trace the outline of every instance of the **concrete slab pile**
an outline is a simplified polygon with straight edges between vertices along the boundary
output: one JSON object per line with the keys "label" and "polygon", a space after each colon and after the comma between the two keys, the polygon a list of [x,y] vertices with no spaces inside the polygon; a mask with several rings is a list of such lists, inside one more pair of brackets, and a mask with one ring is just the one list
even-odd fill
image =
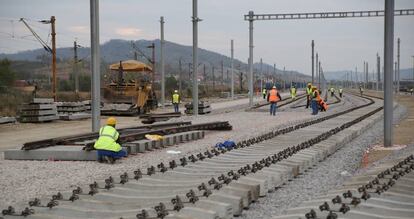
{"label": "concrete slab pile", "polygon": [[59,119],[57,111],[57,106],[53,101],[53,99],[49,98],[33,98],[33,99],[29,104],[25,104],[21,105],[19,112],[20,118],[20,122],[24,123],[28,123],[47,122]]}

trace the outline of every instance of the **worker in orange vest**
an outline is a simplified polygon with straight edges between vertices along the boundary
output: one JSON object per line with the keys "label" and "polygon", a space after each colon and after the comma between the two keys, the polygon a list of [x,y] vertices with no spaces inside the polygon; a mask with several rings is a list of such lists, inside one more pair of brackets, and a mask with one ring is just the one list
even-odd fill
{"label": "worker in orange vest", "polygon": [[267,97],[267,101],[270,102],[270,115],[276,116],[275,115],[277,107],[277,102],[281,100],[283,100],[282,99],[276,88],[276,86],[273,86],[271,90],[269,92]]}

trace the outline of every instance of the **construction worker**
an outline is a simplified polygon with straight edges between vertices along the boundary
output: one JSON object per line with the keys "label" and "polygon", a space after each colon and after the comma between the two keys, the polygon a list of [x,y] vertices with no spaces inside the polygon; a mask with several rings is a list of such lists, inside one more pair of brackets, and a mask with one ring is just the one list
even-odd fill
{"label": "construction worker", "polygon": [[106,125],[100,128],[98,140],[95,142],[94,147],[97,150],[98,162],[107,162],[113,164],[116,160],[127,156],[127,152],[123,150],[119,142],[120,141],[119,134],[115,128],[117,122],[114,117],[109,117],[107,120]]}
{"label": "construction worker", "polygon": [[263,87],[262,93],[263,99],[266,99],[267,92],[265,87],[264,89]]}
{"label": "construction worker", "polygon": [[363,94],[364,88],[363,90],[362,85],[359,86],[360,93],[361,97]]}
{"label": "construction worker", "polygon": [[330,89],[331,95],[331,97],[333,97],[335,92],[335,90],[332,86]]}
{"label": "construction worker", "polygon": [[411,95],[413,95],[414,89],[414,88],[411,88],[410,91]]}
{"label": "construction worker", "polygon": [[340,98],[342,98],[343,89],[341,88],[340,87],[339,92]]}
{"label": "construction worker", "polygon": [[179,109],[180,97],[178,93],[178,90],[174,90],[174,94],[172,96],[172,101],[174,108],[174,112],[179,112]]}
{"label": "construction worker", "polygon": [[312,86],[312,96],[311,96],[312,98],[311,103],[312,111],[312,115],[317,115],[319,110],[319,103],[321,99],[319,92],[316,86]]}
{"label": "construction worker", "polygon": [[291,90],[290,88],[290,92],[292,100],[295,100],[296,98],[296,92],[297,94],[295,85],[292,85]]}
{"label": "construction worker", "polygon": [[270,102],[270,115],[276,116],[275,115],[277,107],[277,102],[281,100],[283,100],[282,99],[278,91],[277,90],[276,86],[273,86],[271,90],[269,92],[267,97],[267,101]]}
{"label": "construction worker", "polygon": [[310,83],[308,83],[306,88],[307,100],[306,108],[310,108],[309,107],[312,97],[311,97],[312,95],[312,84]]}

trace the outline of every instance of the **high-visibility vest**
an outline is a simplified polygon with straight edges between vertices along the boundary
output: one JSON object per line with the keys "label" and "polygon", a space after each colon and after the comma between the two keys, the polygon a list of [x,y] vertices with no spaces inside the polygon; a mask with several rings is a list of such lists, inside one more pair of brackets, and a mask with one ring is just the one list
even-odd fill
{"label": "high-visibility vest", "polygon": [[312,88],[307,87],[306,90],[308,95],[311,95],[312,93]]}
{"label": "high-visibility vest", "polygon": [[291,93],[292,95],[296,95],[296,88],[291,88]]}
{"label": "high-visibility vest", "polygon": [[119,134],[115,128],[111,126],[106,125],[106,126],[101,127],[99,132],[99,136],[98,140],[94,143],[94,148],[98,150],[105,150],[117,152],[121,150],[122,149],[120,145],[116,142],[119,137]]}
{"label": "high-visibility vest", "polygon": [[266,89],[263,89],[262,94],[266,94]]}
{"label": "high-visibility vest", "polygon": [[343,89],[339,89],[339,93],[342,93],[343,91]]}
{"label": "high-visibility vest", "polygon": [[269,102],[275,102],[279,101],[278,92],[276,89],[272,89],[271,91],[270,89],[269,96]]}
{"label": "high-visibility vest", "polygon": [[333,92],[334,92],[334,88],[331,88],[330,91]]}
{"label": "high-visibility vest", "polygon": [[173,96],[173,103],[179,103],[179,94],[175,93],[176,94],[173,94],[172,98]]}
{"label": "high-visibility vest", "polygon": [[317,90],[316,89],[313,93],[313,98],[315,98],[318,102],[322,100],[319,94],[319,91]]}

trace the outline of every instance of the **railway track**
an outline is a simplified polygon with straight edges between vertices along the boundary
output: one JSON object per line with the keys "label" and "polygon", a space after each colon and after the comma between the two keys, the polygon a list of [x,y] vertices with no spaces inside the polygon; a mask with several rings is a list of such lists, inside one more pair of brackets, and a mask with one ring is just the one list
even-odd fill
{"label": "railway track", "polygon": [[405,156],[379,165],[365,173],[353,177],[345,183],[341,188],[333,190],[324,195],[303,203],[297,207],[289,209],[285,215],[274,217],[274,219],[291,219],[304,218],[308,219],[327,218],[345,218],[354,219],[365,218],[388,219],[392,218],[407,219],[414,218],[414,200],[413,196],[414,186],[414,155]]}
{"label": "railway track", "polygon": [[102,182],[94,182],[87,188],[78,188],[69,193],[56,194],[52,199],[33,199],[27,211],[6,217],[20,218],[19,214],[25,215],[31,218],[162,218],[229,218],[235,215],[239,215],[243,209],[248,208],[249,204],[303,171],[310,166],[337,150],[342,142],[357,134],[356,127],[367,125],[366,119],[382,109],[382,102],[369,98],[365,98],[370,102],[334,113],[267,133],[260,136],[237,143],[236,149],[230,150],[212,150],[171,161],[167,164],[160,163],[157,167],[152,166],[145,171],[137,169],[132,172],[127,172],[118,177],[111,177]]}

